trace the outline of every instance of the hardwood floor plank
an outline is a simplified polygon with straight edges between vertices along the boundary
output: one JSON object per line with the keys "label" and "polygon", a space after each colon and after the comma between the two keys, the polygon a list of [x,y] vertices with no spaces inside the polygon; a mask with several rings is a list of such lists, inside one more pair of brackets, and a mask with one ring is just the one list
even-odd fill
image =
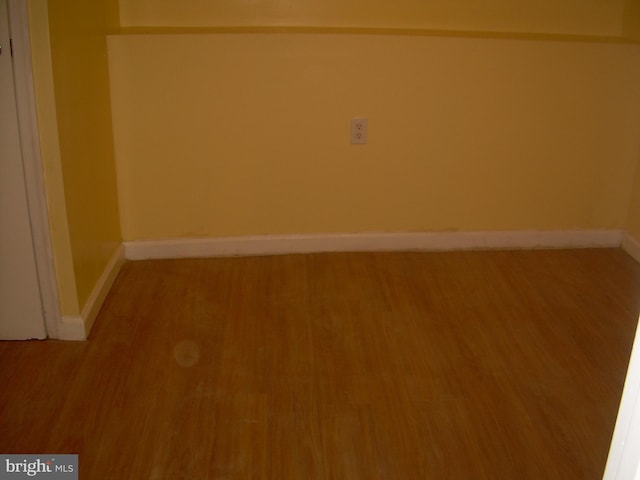
{"label": "hardwood floor plank", "polygon": [[602,477],[640,307],[640,266],[618,249],[584,249],[544,251],[351,253],[126,262],[107,299],[88,342],[0,342],[0,451],[7,453],[79,453],[81,479],[382,479],[413,478],[489,479],[502,478],[582,480]]}

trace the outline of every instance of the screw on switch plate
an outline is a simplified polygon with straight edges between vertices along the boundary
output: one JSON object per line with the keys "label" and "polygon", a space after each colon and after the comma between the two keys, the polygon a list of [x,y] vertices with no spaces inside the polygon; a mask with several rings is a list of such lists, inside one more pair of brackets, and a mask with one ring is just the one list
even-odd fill
{"label": "screw on switch plate", "polygon": [[367,144],[367,118],[352,118],[351,121],[351,144]]}

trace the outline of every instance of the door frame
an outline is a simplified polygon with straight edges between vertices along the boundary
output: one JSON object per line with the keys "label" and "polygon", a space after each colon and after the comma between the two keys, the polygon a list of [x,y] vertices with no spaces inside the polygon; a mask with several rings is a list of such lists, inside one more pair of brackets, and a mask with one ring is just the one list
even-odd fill
{"label": "door frame", "polygon": [[636,330],[631,354],[618,412],[617,418],[603,477],[604,480],[640,480],[640,323]]}
{"label": "door frame", "polygon": [[8,0],[9,29],[12,42],[12,50],[16,104],[18,115],[22,161],[24,172],[30,223],[32,232],[37,273],[46,331],[48,338],[57,338],[61,317],[53,252],[52,247],[40,141],[33,74],[29,28],[29,19],[28,2],[24,0]]}

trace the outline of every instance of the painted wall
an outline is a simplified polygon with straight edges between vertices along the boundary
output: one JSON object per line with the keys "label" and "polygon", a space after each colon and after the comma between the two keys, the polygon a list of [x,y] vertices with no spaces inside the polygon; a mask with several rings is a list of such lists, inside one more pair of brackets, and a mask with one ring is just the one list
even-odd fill
{"label": "painted wall", "polygon": [[[640,242],[640,158],[639,159],[634,178],[633,190],[629,208],[626,229],[630,235]],[[640,151],[639,150],[638,156],[640,157]]]}
{"label": "painted wall", "polygon": [[116,1],[104,0],[91,2],[62,0],[30,0],[30,15],[36,92],[46,184],[61,305],[63,315],[78,315],[110,258],[121,241],[111,122],[106,43],[106,35],[118,22],[118,6]]}
{"label": "painted wall", "polygon": [[475,0],[398,0],[391,2],[384,0],[358,0],[354,1],[326,0],[309,0],[302,2],[291,0],[274,0],[258,2],[251,0],[217,1],[200,0],[120,0],[121,26],[241,26],[268,25],[376,27],[445,29],[483,31],[553,33],[592,35],[619,36],[625,0],[495,0],[479,2]]}
{"label": "painted wall", "polygon": [[[123,35],[109,37],[112,96],[123,238],[129,240],[177,237],[330,232],[623,228],[640,137],[640,45],[414,36],[270,34],[187,34],[183,35]],[[369,145],[349,145],[349,119],[355,116],[369,117]]]}
{"label": "painted wall", "polygon": [[636,41],[640,41],[640,0],[626,0],[623,18],[623,36]]}

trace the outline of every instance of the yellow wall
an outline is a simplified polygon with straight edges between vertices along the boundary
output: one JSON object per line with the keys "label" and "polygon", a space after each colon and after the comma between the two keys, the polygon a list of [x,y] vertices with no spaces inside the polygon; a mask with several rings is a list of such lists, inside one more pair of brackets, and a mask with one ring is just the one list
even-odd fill
{"label": "yellow wall", "polygon": [[[626,226],[628,233],[640,242],[640,147],[636,153],[638,160],[635,173],[632,193]],[[640,40],[640,0],[626,0],[624,22],[624,35],[635,40]]]}
{"label": "yellow wall", "polygon": [[46,186],[62,311],[63,315],[78,315],[110,258],[121,241],[112,136],[106,48],[106,33],[118,25],[118,1],[107,0],[87,2],[80,0],[31,0],[30,5],[31,35],[34,42],[34,69]]}
{"label": "yellow wall", "polygon": [[[640,54],[638,45],[399,35],[253,34],[112,35],[108,43],[112,85],[108,84],[105,33],[117,33],[119,20],[124,27],[296,26],[456,30],[461,31],[540,33],[640,37],[639,0],[488,1],[480,5],[470,0],[383,2],[251,2],[140,0],[30,0],[36,91],[55,257],[63,314],[77,315],[120,239],[119,219],[126,240],[168,237],[361,231],[621,228],[626,225],[638,238],[640,203],[639,171],[632,180],[637,155],[640,118]],[[369,117],[370,138],[367,146],[348,145],[349,118],[358,115]],[[110,100],[113,108],[118,176],[114,171]]]}
{"label": "yellow wall", "polygon": [[[626,226],[626,231],[640,243],[640,158],[639,158],[635,173],[632,196],[630,203]],[[640,153],[639,151],[638,157],[640,157]]]}
{"label": "yellow wall", "polygon": [[640,41],[640,0],[626,0],[623,19],[623,36],[636,41]]}
{"label": "yellow wall", "polygon": [[[183,35],[122,35],[109,37],[112,97],[123,237],[127,240],[175,237],[330,232],[608,228],[624,227],[640,131],[640,45],[440,37],[310,34],[187,34]],[[369,117],[369,145],[349,145],[349,118],[356,116]]]}
{"label": "yellow wall", "polygon": [[624,0],[487,0],[480,2],[473,0],[360,0],[353,1],[333,0],[308,0],[303,2],[291,0],[274,0],[258,2],[253,0],[215,1],[205,0],[120,0],[121,26],[219,26],[276,25],[374,27],[443,29],[513,32],[557,33],[591,35],[620,36]]}

